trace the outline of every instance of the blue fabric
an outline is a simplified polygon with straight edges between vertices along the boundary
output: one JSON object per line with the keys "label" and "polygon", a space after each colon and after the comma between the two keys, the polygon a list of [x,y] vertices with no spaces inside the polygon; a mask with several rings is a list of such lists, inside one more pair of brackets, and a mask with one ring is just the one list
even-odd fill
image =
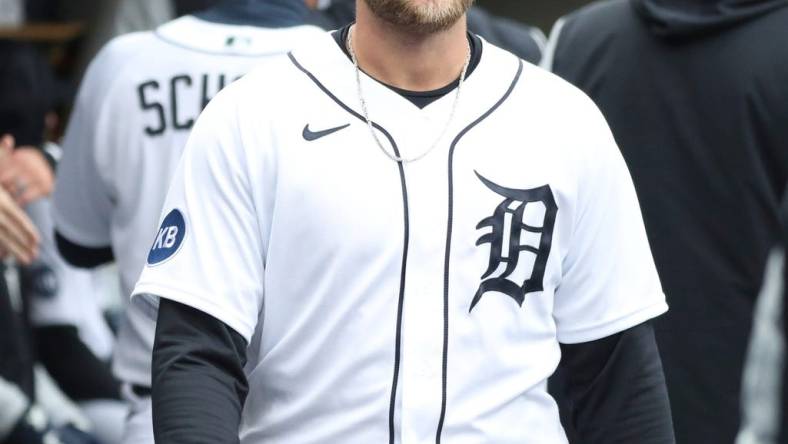
{"label": "blue fabric", "polygon": [[303,25],[310,10],[302,0],[228,0],[210,9],[194,14],[198,18],[213,22],[234,25],[241,25],[270,28],[282,28]]}

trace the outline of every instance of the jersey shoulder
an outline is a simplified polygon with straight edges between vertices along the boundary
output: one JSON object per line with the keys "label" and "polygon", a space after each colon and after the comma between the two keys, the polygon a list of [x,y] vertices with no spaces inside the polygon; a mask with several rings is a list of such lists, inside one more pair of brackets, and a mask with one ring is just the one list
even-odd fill
{"label": "jersey shoulder", "polygon": [[320,52],[322,40],[329,39],[333,42],[333,38],[327,33],[321,30],[319,34],[309,32],[305,39],[298,44],[293,46],[292,50],[260,58],[244,77],[235,82],[223,91],[225,96],[231,97],[247,111],[253,111],[259,115],[279,114],[285,108],[292,108],[304,103],[309,97],[306,92],[311,90],[306,86],[311,85],[303,74],[297,67],[293,54],[299,54]]}
{"label": "jersey shoulder", "polygon": [[209,56],[252,58],[264,57],[283,53],[323,33],[321,29],[311,25],[305,25],[276,28],[271,28],[210,22],[194,16],[187,15],[162,25],[155,31],[155,35],[163,42],[178,50]]}
{"label": "jersey shoulder", "polygon": [[[566,119],[596,116],[600,111],[589,96],[574,85],[549,71],[538,66],[523,60],[523,68],[513,98],[519,106],[538,107],[545,116],[556,117],[562,116]],[[504,51],[498,48],[491,47],[498,51]]]}
{"label": "jersey shoulder", "polygon": [[213,101],[220,99],[226,103],[231,102],[241,110],[254,113],[258,116],[262,117],[274,114],[284,106],[291,104],[299,99],[302,90],[296,85],[298,77],[294,76],[295,72],[288,53],[281,53],[258,59],[255,64],[246,75],[226,87]]}
{"label": "jersey shoulder", "polygon": [[124,76],[128,68],[141,65],[140,59],[150,54],[152,49],[156,44],[156,38],[152,31],[145,31],[127,34],[113,38],[101,49],[90,63],[81,84],[83,89],[101,91],[101,95],[107,92],[111,85]]}
{"label": "jersey shoulder", "polygon": [[91,63],[91,67],[100,66],[108,66],[115,69],[128,63],[132,63],[139,55],[144,53],[150,49],[153,45],[156,45],[157,39],[152,31],[142,31],[122,35],[111,39],[98,53]]}
{"label": "jersey shoulder", "polygon": [[107,43],[104,46],[99,53],[99,56],[120,55],[127,55],[151,43],[157,41],[153,31],[138,31],[114,37]]}
{"label": "jersey shoulder", "polygon": [[555,147],[561,147],[562,155],[584,158],[593,160],[600,150],[608,151],[611,147],[615,147],[609,127],[600,109],[586,93],[562,78],[538,66],[523,61],[523,69],[519,80],[512,94],[513,117],[527,120],[524,124],[533,125],[533,130],[545,138],[553,141]]}
{"label": "jersey shoulder", "polygon": [[146,56],[156,39],[152,32],[144,31],[127,34],[114,38],[106,44],[101,49],[89,64],[81,82],[76,106],[98,106],[97,104],[105,102],[115,86],[122,82],[126,77],[130,67],[141,66],[141,58]]}

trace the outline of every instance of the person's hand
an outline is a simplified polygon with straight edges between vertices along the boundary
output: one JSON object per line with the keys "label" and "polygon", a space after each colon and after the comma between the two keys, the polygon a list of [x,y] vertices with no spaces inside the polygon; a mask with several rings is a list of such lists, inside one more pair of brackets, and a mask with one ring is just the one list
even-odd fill
{"label": "person's hand", "polygon": [[38,254],[39,235],[35,227],[28,217],[5,189],[0,188],[0,257],[4,257],[10,253],[16,260],[25,265],[29,265],[35,259]]}
{"label": "person's hand", "polygon": [[5,135],[0,140],[0,183],[14,198],[23,207],[31,202],[50,194],[54,187],[54,173],[44,155],[38,150],[32,147],[15,147],[15,139],[9,135]]}

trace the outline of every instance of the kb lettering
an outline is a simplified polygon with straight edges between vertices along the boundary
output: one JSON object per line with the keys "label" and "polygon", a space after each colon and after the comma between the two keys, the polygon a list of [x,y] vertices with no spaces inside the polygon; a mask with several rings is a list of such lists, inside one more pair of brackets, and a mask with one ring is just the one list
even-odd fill
{"label": "kb lettering", "polygon": [[160,229],[155,242],[154,249],[162,249],[160,248],[168,249],[172,248],[176,243],[178,231],[179,231],[177,226],[172,226],[170,227],[165,227]]}
{"label": "kb lettering", "polygon": [[155,266],[165,261],[178,252],[182,244],[187,232],[185,220],[182,213],[178,210],[174,209],[164,218],[148,256],[148,265]]}

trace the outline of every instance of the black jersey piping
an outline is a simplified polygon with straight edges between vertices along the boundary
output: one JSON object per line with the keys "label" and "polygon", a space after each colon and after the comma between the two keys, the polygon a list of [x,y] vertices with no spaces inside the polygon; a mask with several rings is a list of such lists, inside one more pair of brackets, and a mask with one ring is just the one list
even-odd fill
{"label": "black jersey piping", "polygon": [[55,241],[58,251],[65,261],[74,267],[86,269],[91,269],[110,262],[114,261],[114,254],[111,246],[101,247],[87,247],[71,241],[55,229]]}
{"label": "black jersey piping", "polygon": [[447,384],[448,362],[449,318],[449,272],[453,219],[453,169],[454,153],[458,144],[466,134],[496,111],[509,97],[518,83],[524,68],[523,60],[520,60],[518,70],[509,88],[499,101],[494,104],[490,109],[461,131],[451,144],[448,156],[448,210],[447,233],[444,270],[444,329],[442,375],[442,401],[441,412],[436,434],[436,444],[440,444],[447,407]]}
{"label": "black jersey piping", "polygon": [[[396,334],[394,367],[389,409],[389,443],[394,444],[395,436],[394,421],[397,389],[399,376],[401,347],[401,339],[405,284],[409,243],[409,210],[407,188],[403,164],[402,162],[397,162],[400,176],[404,213],[404,240],[398,302]],[[293,64],[309,78],[315,85],[338,105],[347,112],[363,122],[368,123],[365,118],[344,103],[329,90],[309,71],[300,64],[291,52],[288,56]],[[398,147],[395,141],[388,131],[377,123],[372,122],[372,126],[383,134],[391,144],[396,156],[401,156]]]}

